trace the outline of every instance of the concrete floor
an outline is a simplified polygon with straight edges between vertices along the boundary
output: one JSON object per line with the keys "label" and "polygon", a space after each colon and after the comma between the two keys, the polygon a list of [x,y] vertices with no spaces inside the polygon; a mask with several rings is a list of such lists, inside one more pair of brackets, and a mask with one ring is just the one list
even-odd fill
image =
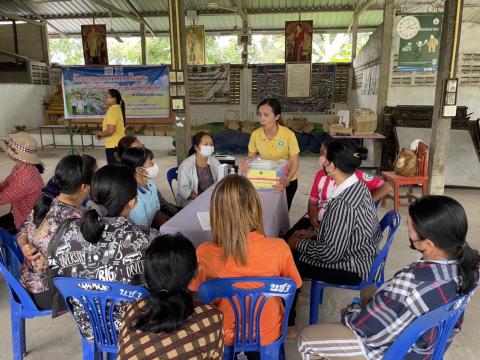
{"label": "concrete floor", "polygon": [[[81,347],[80,336],[70,315],[65,315],[56,319],[42,318],[27,321],[27,348],[29,360],[60,359],[81,359]],[[476,335],[475,324],[480,324],[480,296],[476,295],[473,299],[467,311],[462,332],[455,340],[445,359],[454,359],[471,360],[480,359],[480,344]],[[466,209],[469,218],[470,226],[468,240],[473,247],[480,249],[480,190],[464,189],[447,189],[446,193],[460,201]],[[300,165],[299,188],[289,215],[292,224],[305,213],[308,196],[313,177],[318,166],[317,158],[301,158]],[[405,223],[403,220],[392,247],[386,268],[386,274],[387,278],[400,268],[412,262],[419,257],[418,253],[409,249]],[[4,283],[0,279],[0,360],[12,359],[8,293]],[[320,314],[320,322],[338,322],[340,309],[350,302],[355,293],[327,288]],[[166,155],[166,151],[157,151],[156,155],[161,171],[160,176],[156,180],[157,184],[164,195],[169,199],[173,199],[166,180],[166,171],[175,164],[176,158]],[[308,323],[309,301],[309,293],[310,283],[305,281],[297,309],[299,330]],[[67,154],[67,149],[60,150],[55,151],[50,150],[41,154],[47,167],[46,180],[53,172],[56,164],[61,157]],[[10,171],[12,164],[2,152],[0,158],[0,179],[4,178]],[[286,343],[287,356],[289,360],[300,359],[295,341]],[[86,152],[98,158],[100,165],[104,164],[104,153],[100,150]],[[404,221],[407,211],[405,207],[400,210]],[[383,216],[385,209],[379,209],[379,217]],[[387,206],[391,208],[393,203],[389,202]],[[3,212],[9,210],[4,208]]]}

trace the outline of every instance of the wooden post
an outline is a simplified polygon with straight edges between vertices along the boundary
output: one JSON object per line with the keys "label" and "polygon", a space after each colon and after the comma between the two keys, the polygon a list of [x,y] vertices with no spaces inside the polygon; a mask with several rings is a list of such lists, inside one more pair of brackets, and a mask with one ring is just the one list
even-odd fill
{"label": "wooden post", "polygon": [[353,109],[353,104],[352,97],[354,82],[353,80],[354,76],[354,72],[353,63],[356,57],[357,53],[357,46],[358,24],[358,13],[356,8],[353,15],[352,26],[352,47],[351,60],[349,72],[348,83],[348,95],[347,100],[348,108],[352,113]]}
{"label": "wooden post", "polygon": [[461,30],[461,26],[463,5],[463,0],[446,0],[445,4],[440,47],[440,55],[436,86],[435,98],[432,121],[432,130],[429,161],[429,190],[430,194],[444,194],[446,164],[450,138],[451,122],[451,118],[444,118],[442,110],[447,79],[456,77],[456,69]]}
{"label": "wooden post", "polygon": [[[185,9],[183,0],[168,0],[169,10],[169,28],[171,55],[171,66],[170,71],[175,71],[177,81],[176,85],[183,85],[185,90],[185,96],[178,96],[173,99],[178,100],[183,100],[183,109],[179,109],[173,110],[173,115],[182,119],[185,118],[182,122],[182,126],[175,126],[176,151],[177,161],[179,165],[187,156],[191,145],[191,120],[189,110],[188,82],[186,48],[185,27]],[[179,82],[179,72],[182,77]]]}
{"label": "wooden post", "polygon": [[142,23],[140,25],[141,44],[141,49],[142,65],[146,65],[147,64],[146,51],[146,42],[145,25],[146,24]]}
{"label": "wooden post", "polygon": [[[383,117],[384,109],[387,103],[389,85],[390,73],[392,68],[391,59],[392,36],[394,11],[394,0],[385,0],[383,20],[382,45],[379,64],[379,80],[377,92],[377,102],[376,106],[377,118],[377,132],[385,133],[384,126],[384,121]],[[381,165],[382,161],[382,152],[384,143],[381,141],[374,141],[374,152],[373,156],[375,165]]]}
{"label": "wooden post", "polygon": [[389,84],[389,80],[391,68],[391,50],[392,40],[393,22],[394,0],[386,0],[384,8],[383,23],[382,46],[380,58],[379,71],[379,80],[377,96],[377,107],[376,111],[378,115],[377,130],[380,132],[384,132],[383,112],[387,102]]}
{"label": "wooden post", "polygon": [[44,52],[45,63],[48,65],[50,65],[50,57],[49,42],[47,26],[46,25],[41,27],[41,31],[42,41]]}
{"label": "wooden post", "polygon": [[[249,84],[250,84],[247,78],[248,71],[248,43],[243,44],[242,59],[242,63],[243,67],[241,71],[240,96],[240,121],[245,121],[248,117],[248,108],[249,102],[248,98]],[[244,20],[243,23],[243,32],[245,35],[248,31],[248,22]],[[246,53],[246,58],[244,57]]]}
{"label": "wooden post", "polygon": [[[14,46],[14,52],[15,54],[19,54],[18,42],[17,29],[15,20],[12,21],[12,22]],[[17,58],[15,58],[17,64],[19,63],[19,59]]]}

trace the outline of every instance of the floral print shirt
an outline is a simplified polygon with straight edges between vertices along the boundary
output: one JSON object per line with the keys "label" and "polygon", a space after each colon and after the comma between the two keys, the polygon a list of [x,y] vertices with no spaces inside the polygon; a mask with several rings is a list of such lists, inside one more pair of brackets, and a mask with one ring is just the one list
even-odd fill
{"label": "floral print shirt", "polygon": [[50,241],[58,229],[66,219],[79,218],[83,216],[83,211],[69,204],[64,203],[54,198],[49,210],[41,224],[37,227],[33,222],[33,211],[22,225],[17,236],[18,237],[26,235],[29,243],[35,246],[42,255],[41,259],[34,262],[25,259],[21,267],[21,283],[29,292],[34,294],[48,291],[48,284],[46,270],[42,267],[36,266],[36,264],[41,263],[43,259],[47,259],[47,249]]}

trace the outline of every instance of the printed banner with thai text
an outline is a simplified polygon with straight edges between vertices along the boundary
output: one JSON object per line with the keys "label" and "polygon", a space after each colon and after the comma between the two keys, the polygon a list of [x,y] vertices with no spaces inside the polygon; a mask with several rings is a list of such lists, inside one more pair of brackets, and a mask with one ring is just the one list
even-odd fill
{"label": "printed banner with thai text", "polygon": [[71,119],[80,118],[103,118],[106,112],[105,96],[108,89],[117,89],[121,94],[126,106],[126,118],[161,118],[170,117],[169,82],[168,66],[73,66],[62,68],[63,91],[65,118]]}

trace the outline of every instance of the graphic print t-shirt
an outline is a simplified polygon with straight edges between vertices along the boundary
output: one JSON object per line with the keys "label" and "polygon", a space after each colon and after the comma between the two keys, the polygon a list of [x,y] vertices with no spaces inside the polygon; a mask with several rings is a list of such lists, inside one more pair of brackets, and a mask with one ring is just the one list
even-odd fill
{"label": "graphic print t-shirt", "polygon": [[[106,281],[116,281],[134,285],[143,285],[145,251],[149,244],[159,233],[155,230],[135,225],[129,219],[122,217],[114,217],[110,218],[101,218],[104,230],[97,244],[91,244],[84,239],[80,231],[79,224],[80,220],[73,220],[64,224],[53,239],[49,248],[49,267],[56,272],[58,276],[101,280]],[[84,310],[73,299],[72,302],[76,310],[74,315],[84,334],[88,337],[92,337],[91,329]],[[115,322],[118,330],[121,323],[121,310]]]}

